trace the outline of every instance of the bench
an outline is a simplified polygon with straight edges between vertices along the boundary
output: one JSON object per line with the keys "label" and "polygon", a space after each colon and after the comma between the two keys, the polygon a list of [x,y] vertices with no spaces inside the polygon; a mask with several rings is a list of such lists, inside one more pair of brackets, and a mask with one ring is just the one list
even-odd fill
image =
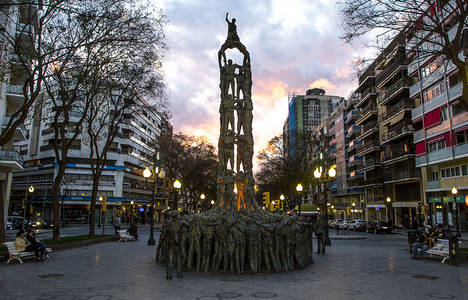
{"label": "bench", "polygon": [[[450,257],[449,250],[449,240],[445,239],[438,239],[436,243],[432,248],[428,249],[425,253],[428,253],[431,257],[435,256],[439,256],[443,257],[442,262],[440,263],[445,263],[446,260]],[[460,241],[459,244],[461,243]]]}
{"label": "bench", "polygon": [[[7,264],[11,263],[9,262],[16,259],[21,265],[23,263],[22,258],[25,257],[33,256],[36,254],[33,252],[18,252],[16,249],[14,242],[6,242],[2,244],[6,247],[7,247],[9,254],[9,258],[7,262]],[[47,252],[47,253],[52,252],[52,249],[50,248],[46,248]]]}
{"label": "bench", "polygon": [[117,231],[119,235],[119,238],[120,236],[119,242],[127,242],[129,240],[135,240],[135,237],[131,235],[128,234],[126,230],[119,230]]}

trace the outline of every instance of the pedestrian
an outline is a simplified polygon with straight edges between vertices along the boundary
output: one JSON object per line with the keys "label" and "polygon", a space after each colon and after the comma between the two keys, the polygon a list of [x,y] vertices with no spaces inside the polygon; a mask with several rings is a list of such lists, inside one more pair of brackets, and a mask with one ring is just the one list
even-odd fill
{"label": "pedestrian", "polygon": [[117,214],[113,222],[116,236],[118,234],[118,230],[120,230],[121,225],[121,221],[120,216],[121,215]]}
{"label": "pedestrian", "polygon": [[29,229],[27,232],[26,239],[34,248],[38,248],[38,251],[39,249],[41,259],[43,260],[47,257],[48,258],[46,247],[44,243],[39,241],[36,237],[34,231],[35,230]]}

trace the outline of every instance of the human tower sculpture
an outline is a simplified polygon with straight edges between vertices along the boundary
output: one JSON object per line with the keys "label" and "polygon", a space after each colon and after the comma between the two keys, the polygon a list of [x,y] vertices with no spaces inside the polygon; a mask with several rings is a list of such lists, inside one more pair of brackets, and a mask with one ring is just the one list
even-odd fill
{"label": "human tower sculpture", "polygon": [[[312,243],[313,225],[300,217],[270,212],[259,207],[255,201],[255,183],[252,171],[253,145],[252,126],[252,76],[249,52],[238,38],[235,18],[230,21],[226,13],[226,21],[228,25],[228,36],[218,53],[218,61],[220,72],[220,134],[218,146],[218,174],[216,203],[213,208],[201,214],[191,213],[180,215],[176,210],[168,212],[168,217],[164,222],[156,252],[156,262],[166,264],[167,268],[166,278],[171,280],[173,271],[177,271],[177,277],[182,277],[182,271],[217,272],[237,274],[267,272],[280,272],[303,268],[312,262]],[[226,49],[236,49],[243,55],[242,64],[236,64],[226,56]]]}

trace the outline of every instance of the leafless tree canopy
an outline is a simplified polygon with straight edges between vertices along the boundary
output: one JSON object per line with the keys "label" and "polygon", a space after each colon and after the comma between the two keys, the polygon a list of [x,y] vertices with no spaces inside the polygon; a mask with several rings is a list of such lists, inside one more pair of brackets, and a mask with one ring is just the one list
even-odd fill
{"label": "leafless tree canopy", "polygon": [[409,51],[417,52],[422,59],[432,56],[439,57],[454,64],[459,70],[459,77],[464,83],[463,99],[468,104],[467,89],[467,82],[464,59],[462,54],[463,48],[461,43],[463,32],[463,28],[468,26],[468,2],[464,0],[344,0],[337,3],[342,18],[343,38],[348,43],[356,40],[369,33],[377,34],[380,39],[379,45],[384,48],[396,35],[401,33],[405,35]]}

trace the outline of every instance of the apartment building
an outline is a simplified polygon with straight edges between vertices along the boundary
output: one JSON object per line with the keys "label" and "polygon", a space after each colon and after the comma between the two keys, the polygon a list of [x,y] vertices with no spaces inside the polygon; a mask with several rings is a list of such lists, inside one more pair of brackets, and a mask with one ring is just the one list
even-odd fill
{"label": "apartment building", "polygon": [[362,159],[362,165],[359,167],[354,175],[363,179],[361,187],[364,189],[365,219],[371,221],[386,220],[386,205],[384,201],[382,164],[380,152],[380,144],[379,133],[380,131],[378,119],[376,77],[376,66],[379,64],[377,59],[359,76],[359,85],[355,92],[360,94],[359,100],[354,107],[361,110],[356,119],[356,124],[361,126],[361,130],[355,139],[361,143],[357,148],[356,154]]}
{"label": "apartment building", "polygon": [[385,219],[390,220],[397,226],[413,227],[415,223],[419,221],[421,210],[417,208],[422,205],[420,195],[420,172],[415,167],[415,147],[412,140],[414,130],[411,119],[411,111],[414,107],[414,101],[409,99],[409,90],[410,82],[407,70],[407,58],[404,34],[398,34],[382,52],[378,59],[379,63],[376,67],[376,77],[375,81],[378,92],[377,100],[378,104],[380,133],[380,142],[381,150],[380,157],[383,167],[383,199],[387,208]]}
{"label": "apartment building", "polygon": [[[462,82],[458,82],[456,66],[441,56],[435,56],[421,55],[419,49],[427,45],[409,46],[416,44],[411,41],[412,37],[408,35],[407,51],[408,55],[408,75],[412,80],[412,84],[409,88],[409,97],[415,106],[410,113],[415,131],[413,135],[416,153],[415,165],[421,170],[422,186],[422,196],[424,203],[428,205],[429,221],[433,224],[455,225],[455,217],[458,208],[460,214],[460,223],[463,228],[467,229],[468,213],[468,207],[463,203],[468,191],[468,112],[461,99],[463,86]],[[449,29],[449,36],[453,39],[455,27]],[[450,192],[454,186],[458,190],[455,196]]]}
{"label": "apartment building", "polygon": [[[0,59],[3,69],[2,73],[4,76],[0,84],[0,132],[4,131],[8,125],[12,123],[12,115],[21,108],[24,102],[23,87],[25,70],[11,50],[8,44],[4,44],[4,39],[0,38]],[[15,131],[12,137],[4,145],[0,146],[0,199],[3,203],[5,220],[7,215],[11,191],[12,171],[21,170],[23,166],[23,160],[21,156],[14,148],[14,143],[19,143],[26,140],[28,134],[22,124]],[[16,6],[0,6],[0,28],[3,32],[2,35],[14,37],[20,42],[22,47],[28,47],[34,41],[30,38],[34,35],[34,28],[31,24],[31,15],[35,15],[34,11],[38,7],[34,5],[24,5],[20,7]]]}
{"label": "apartment building", "polygon": [[326,95],[326,90],[315,88],[307,90],[306,95],[296,95],[291,97],[288,102],[288,124],[283,129],[287,128],[287,134],[284,138],[288,146],[288,150],[294,152],[295,141],[296,137],[309,133],[325,119],[330,117],[332,113],[336,108],[338,103],[344,98],[337,96]]}
{"label": "apartment building", "polygon": [[361,126],[356,124],[357,119],[360,111],[354,107],[359,101],[359,94],[352,92],[345,101],[341,102],[332,117],[331,127],[329,131],[332,138],[330,142],[332,149],[337,149],[333,155],[336,159],[337,175],[335,182],[332,186],[332,203],[334,207],[332,211],[334,212],[335,218],[348,219],[358,219],[363,217],[364,210],[363,191],[362,184],[363,180],[362,176],[359,176],[358,170],[362,165],[362,158],[357,155],[357,149],[362,143],[355,138],[360,134]]}
{"label": "apartment building", "polygon": [[[129,215],[133,213],[144,218],[151,200],[152,190],[152,182],[146,182],[142,172],[146,166],[152,167],[155,156],[157,160],[159,155],[154,143],[155,139],[162,134],[168,134],[173,129],[166,120],[162,120],[161,116],[153,111],[147,102],[141,99],[141,105],[125,114],[124,122],[120,126],[118,135],[108,152],[106,164],[99,183],[99,196],[107,196],[107,206],[111,211],[108,215],[108,222],[114,213],[122,209],[122,214]],[[43,106],[37,104],[26,124],[31,132],[28,143],[19,146],[25,162],[23,170],[14,173],[12,188],[12,202],[10,206],[10,211],[22,211],[21,200],[27,196],[26,214],[43,215],[46,219],[50,219],[52,195],[52,184],[58,170],[58,166],[51,143],[53,132],[50,121],[42,117],[50,113],[51,101],[45,101]],[[93,179],[90,163],[90,150],[85,132],[76,139],[69,152],[69,160],[61,188],[61,201],[63,216],[67,222],[86,223],[88,219]],[[161,193],[156,196],[156,211],[164,209],[166,204],[162,202]],[[27,190],[30,185],[34,186],[35,190],[32,194],[28,194]],[[79,114],[74,113],[71,118],[79,118]]]}

